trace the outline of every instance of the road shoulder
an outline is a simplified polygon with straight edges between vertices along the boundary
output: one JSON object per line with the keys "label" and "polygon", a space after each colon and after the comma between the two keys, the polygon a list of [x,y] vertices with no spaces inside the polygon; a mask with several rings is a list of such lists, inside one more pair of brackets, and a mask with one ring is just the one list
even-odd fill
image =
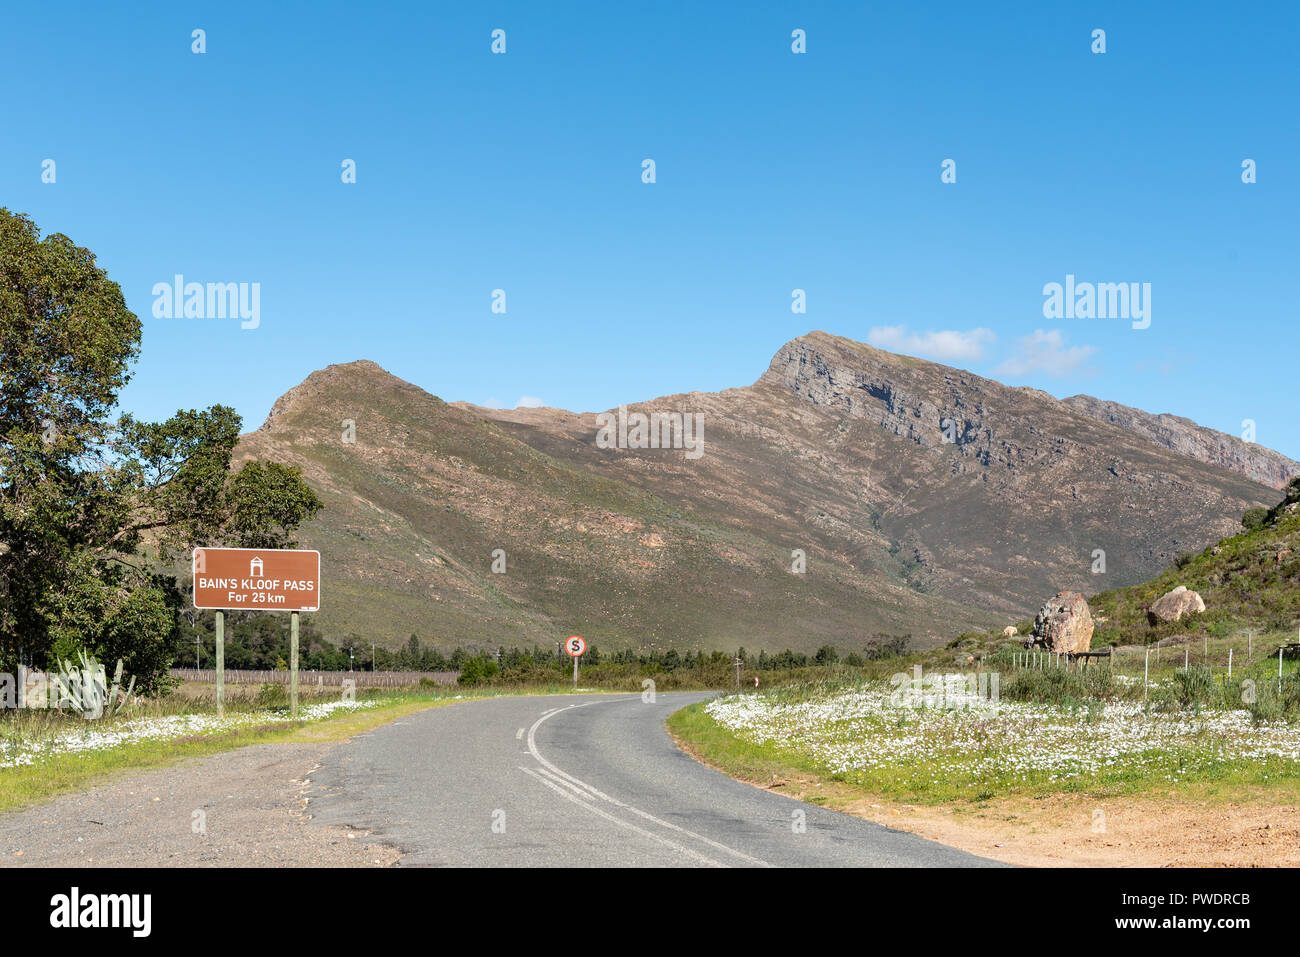
{"label": "road shoulder", "polygon": [[311,816],[305,794],[312,774],[335,744],[317,743],[265,743],[182,762],[173,766],[127,775],[79,793],[63,795],[46,803],[0,815],[0,861],[7,866],[115,867],[150,866],[339,867],[390,866],[400,858],[400,852],[344,826],[306,826]]}
{"label": "road shoulder", "polygon": [[905,804],[802,769],[739,753],[730,757],[707,741],[686,739],[669,718],[668,733],[678,748],[695,760],[743,783],[920,836],[973,854],[1014,865],[1036,867],[1247,867],[1300,865],[1300,806],[1272,803],[1266,793],[1240,793],[1228,798],[1213,788],[1190,793],[1172,790],[1159,794],[1100,796],[1073,793],[995,798],[962,806]]}

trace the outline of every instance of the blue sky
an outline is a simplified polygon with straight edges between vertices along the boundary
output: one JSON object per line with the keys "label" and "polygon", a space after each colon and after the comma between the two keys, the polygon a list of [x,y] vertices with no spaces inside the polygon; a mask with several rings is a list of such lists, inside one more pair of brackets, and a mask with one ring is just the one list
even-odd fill
{"label": "blue sky", "polygon": [[[817,328],[1064,395],[1084,392],[1238,433],[1254,419],[1258,441],[1300,459],[1295,366],[1297,226],[1300,194],[1296,4],[931,4],[520,3],[516,4],[223,4],[133,4],[128,15],[100,4],[6,7],[0,77],[7,92],[0,130],[0,203],[94,250],[145,323],[143,353],[122,406],[147,418],[222,401],[258,426],[275,398],[320,366],[366,357],[445,399],[511,405],[526,396],[572,410],[598,410],[663,394],[749,385],[785,340]],[[1151,283],[1151,327],[1136,331],[1126,319],[1044,319],[1042,286],[1070,274],[1082,281]],[[154,318],[153,286],[180,273],[189,281],[260,283],[260,326],[244,330],[237,319]],[[791,313],[793,289],[806,289],[807,314]],[[506,314],[491,313],[492,289],[506,290]],[[341,183],[342,160],[356,160],[357,183]],[[791,52],[793,29],[806,30],[807,53]],[[956,161],[957,183],[940,182],[943,160]],[[190,52],[195,28],[206,30],[206,54]],[[1240,181],[1245,158],[1257,162],[1257,183]],[[1106,30],[1106,53],[1090,52],[1095,28]],[[496,28],[506,30],[506,54],[490,52]],[[642,183],[643,159],[655,160],[657,182]],[[43,160],[55,160],[56,182],[42,183]]]}

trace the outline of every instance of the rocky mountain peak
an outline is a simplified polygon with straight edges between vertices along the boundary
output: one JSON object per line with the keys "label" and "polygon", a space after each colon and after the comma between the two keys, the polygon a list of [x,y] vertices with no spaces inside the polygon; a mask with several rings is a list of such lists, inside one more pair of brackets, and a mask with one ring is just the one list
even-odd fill
{"label": "rocky mountain peak", "polygon": [[[1005,441],[1021,431],[1011,424],[1018,421],[1028,434],[1041,434],[1051,421],[1064,426],[1053,439],[1064,447],[1074,440],[1069,420],[1084,417],[1124,431],[1199,462],[1221,468],[1278,490],[1300,471],[1300,464],[1274,451],[1172,415],[1158,415],[1084,395],[1058,400],[1038,389],[1013,387],[938,363],[894,354],[822,332],[814,332],[787,342],[776,354],[761,381],[778,384],[812,403],[870,421],[925,448],[934,449],[947,445],[986,464],[1015,464],[1014,449]],[[987,412],[996,408],[998,429],[992,428]]]}

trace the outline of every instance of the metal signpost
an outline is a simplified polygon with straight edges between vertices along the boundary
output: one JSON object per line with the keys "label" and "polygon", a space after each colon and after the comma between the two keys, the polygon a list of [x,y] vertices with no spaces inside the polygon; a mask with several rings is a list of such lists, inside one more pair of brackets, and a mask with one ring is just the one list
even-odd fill
{"label": "metal signpost", "polygon": [[579,658],[586,652],[586,643],[584,639],[579,636],[575,635],[567,639],[565,643],[565,651],[572,657],[574,668],[573,673],[574,689],[577,690],[579,667]]}
{"label": "metal signpost", "polygon": [[314,550],[200,548],[193,552],[194,608],[215,610],[216,672],[216,699],[218,716],[224,711],[224,610],[270,610],[291,612],[290,671],[291,715],[297,717],[298,703],[299,612],[319,610],[320,600],[320,554]]}

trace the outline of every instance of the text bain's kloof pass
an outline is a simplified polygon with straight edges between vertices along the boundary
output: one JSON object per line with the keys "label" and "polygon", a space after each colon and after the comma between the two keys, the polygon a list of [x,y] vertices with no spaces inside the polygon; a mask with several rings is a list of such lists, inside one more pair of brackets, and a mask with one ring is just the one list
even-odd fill
{"label": "text bain's kloof pass", "polygon": [[193,557],[194,605],[198,609],[246,610],[317,611],[320,605],[320,556],[318,551],[303,550],[218,548],[195,548]]}

